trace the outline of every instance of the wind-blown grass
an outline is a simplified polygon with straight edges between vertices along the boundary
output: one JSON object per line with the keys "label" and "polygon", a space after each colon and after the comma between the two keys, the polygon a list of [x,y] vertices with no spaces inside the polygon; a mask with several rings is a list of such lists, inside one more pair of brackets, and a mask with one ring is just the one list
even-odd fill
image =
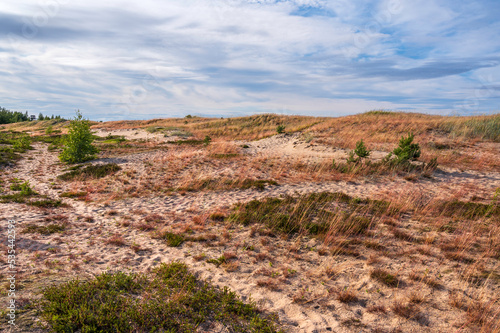
{"label": "wind-blown grass", "polygon": [[354,198],[342,193],[328,193],[315,193],[298,197],[288,196],[282,199],[278,198],[268,198],[261,201],[254,200],[246,204],[235,206],[233,214],[229,217],[229,221],[240,223],[244,225],[261,224],[278,233],[292,234],[304,231],[313,234],[332,234],[340,233],[348,235],[362,234],[373,225],[373,217],[389,212],[391,208],[388,202],[375,200]]}

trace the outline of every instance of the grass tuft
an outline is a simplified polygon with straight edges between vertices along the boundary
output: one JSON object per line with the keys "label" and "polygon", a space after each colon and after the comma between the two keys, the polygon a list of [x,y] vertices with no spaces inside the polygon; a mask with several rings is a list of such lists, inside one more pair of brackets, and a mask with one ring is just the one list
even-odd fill
{"label": "grass tuft", "polygon": [[396,287],[399,285],[399,281],[396,277],[396,276],[382,269],[378,268],[376,268],[370,273],[370,277],[381,282],[386,285],[390,287]]}

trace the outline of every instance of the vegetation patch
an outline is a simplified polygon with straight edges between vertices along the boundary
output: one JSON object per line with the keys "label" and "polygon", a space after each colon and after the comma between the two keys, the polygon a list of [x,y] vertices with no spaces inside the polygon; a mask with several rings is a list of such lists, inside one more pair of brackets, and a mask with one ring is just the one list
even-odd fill
{"label": "vegetation patch", "polygon": [[397,287],[399,283],[399,281],[396,276],[382,269],[378,268],[376,268],[370,273],[370,277],[390,287]]}
{"label": "vegetation patch", "polygon": [[37,233],[43,235],[48,235],[56,233],[60,233],[64,231],[66,226],[57,224],[51,224],[46,226],[42,226],[33,224],[28,224],[22,231],[22,233]]}
{"label": "vegetation patch", "polygon": [[244,189],[255,188],[259,190],[264,190],[266,185],[271,185],[276,186],[280,185],[275,181],[271,180],[260,180],[248,179],[244,179],[241,184],[239,188]]}
{"label": "vegetation patch", "polygon": [[208,263],[210,263],[216,265],[218,267],[223,264],[227,262],[227,260],[224,255],[221,255],[219,258],[215,259],[209,259],[205,261]]}
{"label": "vegetation patch", "polygon": [[87,192],[65,192],[60,194],[60,197],[73,198],[81,198],[86,196],[87,194]]}
{"label": "vegetation patch", "polygon": [[228,190],[237,188],[242,189],[247,189],[254,188],[258,190],[264,190],[266,185],[279,185],[276,181],[270,180],[241,179],[208,178],[206,178],[192,183],[185,187],[179,188],[178,190],[190,191],[207,190]]}
{"label": "vegetation patch", "polygon": [[37,207],[42,208],[50,208],[65,207],[66,205],[60,200],[46,199],[42,199],[44,200],[30,201],[24,202],[28,205]]}
{"label": "vegetation patch", "polygon": [[485,204],[473,202],[465,202],[456,200],[454,201],[446,202],[442,202],[438,207],[442,214],[446,216],[453,216],[465,218],[470,219],[477,219],[487,217],[500,217],[500,202],[493,202],[490,204]]}
{"label": "vegetation patch", "polygon": [[84,180],[87,179],[92,178],[96,179],[101,178],[113,174],[121,169],[121,167],[114,163],[107,164],[91,165],[84,168],[80,168],[66,173],[57,177],[62,180],[68,181],[72,180],[76,178]]}
{"label": "vegetation patch", "polygon": [[457,118],[441,123],[439,129],[444,131],[456,137],[478,138],[491,140],[496,142],[500,142],[500,114],[495,114],[497,115],[468,118]]}
{"label": "vegetation patch", "polygon": [[177,247],[181,245],[185,240],[185,238],[183,235],[170,232],[165,232],[165,233],[161,235],[161,238],[165,240],[170,247]]}
{"label": "vegetation patch", "polygon": [[229,153],[225,154],[214,154],[210,155],[211,157],[219,159],[228,159],[235,158],[241,156],[240,154],[236,153]]}
{"label": "vegetation patch", "polygon": [[203,140],[199,140],[192,139],[188,140],[180,140],[171,142],[171,143],[179,145],[200,145],[205,144],[205,141]]}
{"label": "vegetation patch", "polygon": [[263,224],[275,232],[290,234],[306,231],[311,234],[341,233],[349,235],[362,234],[372,225],[373,216],[388,212],[391,206],[388,202],[366,199],[353,198],[343,193],[328,193],[316,193],[295,197],[288,196],[284,198],[267,198],[261,201],[254,200],[246,204],[238,204],[233,208],[233,212],[228,220],[245,225],[256,224]]}
{"label": "vegetation patch", "polygon": [[148,274],[104,273],[92,280],[84,282],[77,279],[60,285],[46,288],[39,306],[43,317],[55,332],[151,332],[155,331],[168,332],[194,332],[202,326],[218,323],[223,325],[231,332],[277,332],[277,319],[273,316],[267,316],[260,312],[254,303],[246,304],[241,301],[236,294],[227,288],[220,289],[198,280],[193,274],[189,273],[186,264],[176,262],[162,265]]}

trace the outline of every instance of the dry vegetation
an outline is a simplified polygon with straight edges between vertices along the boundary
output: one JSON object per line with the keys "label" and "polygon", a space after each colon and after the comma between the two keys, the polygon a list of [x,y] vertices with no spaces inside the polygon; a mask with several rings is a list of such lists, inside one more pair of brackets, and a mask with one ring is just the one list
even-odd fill
{"label": "dry vegetation", "polygon": [[[97,288],[103,280],[120,281],[120,308],[132,312],[133,324],[121,316],[105,317],[104,331],[117,321],[127,331],[153,328],[143,318],[164,318],[153,312],[136,312],[139,304],[147,304],[161,293],[168,293],[167,302],[153,303],[177,317],[180,303],[189,315],[189,325],[184,327],[177,321],[165,325],[177,331],[246,331],[265,332],[282,329],[287,332],[500,332],[500,115],[477,117],[448,117],[378,111],[341,118],[292,117],[269,115],[225,119],[189,118],[97,123],[93,127],[103,135],[95,144],[100,148],[99,160],[76,166],[62,165],[56,160],[65,123],[54,124],[62,133],[45,133],[51,121],[8,125],[2,131],[12,141],[12,130],[29,132],[32,147],[1,169],[1,204],[4,221],[13,216],[18,220],[19,268],[19,324],[23,331],[77,331],[83,327],[55,321],[49,303],[81,292],[65,283],[77,277],[89,282],[77,288]],[[389,167],[381,162],[406,134],[413,133],[422,151],[420,158],[402,168]],[[188,276],[184,266],[159,266],[177,261],[188,264],[190,283],[170,282],[181,291],[166,291],[153,283],[141,289],[135,282],[147,275],[174,268]],[[197,312],[197,302],[209,302],[213,308],[241,300],[222,298],[208,285],[231,288],[243,302],[236,312],[225,306],[223,314]],[[371,152],[370,157],[347,168],[338,167],[361,138]],[[64,296],[44,287],[61,285],[71,295]],[[279,125],[285,126],[285,134],[276,134]],[[428,167],[435,157],[439,166]],[[1,227],[2,237],[6,239],[6,226]],[[6,288],[1,295],[7,305]],[[106,270],[117,275],[99,275]]]}

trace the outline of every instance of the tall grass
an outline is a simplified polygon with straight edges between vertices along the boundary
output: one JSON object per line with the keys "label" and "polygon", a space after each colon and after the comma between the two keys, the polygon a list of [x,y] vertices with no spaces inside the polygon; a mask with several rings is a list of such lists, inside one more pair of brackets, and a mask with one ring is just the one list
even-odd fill
{"label": "tall grass", "polygon": [[236,206],[228,221],[244,224],[242,225],[261,224],[277,233],[292,234],[303,232],[319,235],[327,238],[335,234],[353,235],[362,234],[375,224],[374,216],[379,216],[388,213],[392,208],[388,202],[375,200],[354,198],[342,193],[330,193],[324,192],[294,197],[288,196],[282,199],[278,198],[268,198],[261,201],[255,200],[243,205]]}
{"label": "tall grass", "polygon": [[489,116],[474,117],[458,118],[454,118],[446,121],[440,124],[439,128],[449,133],[455,137],[475,138],[491,140],[495,142],[500,142],[500,114]]}

